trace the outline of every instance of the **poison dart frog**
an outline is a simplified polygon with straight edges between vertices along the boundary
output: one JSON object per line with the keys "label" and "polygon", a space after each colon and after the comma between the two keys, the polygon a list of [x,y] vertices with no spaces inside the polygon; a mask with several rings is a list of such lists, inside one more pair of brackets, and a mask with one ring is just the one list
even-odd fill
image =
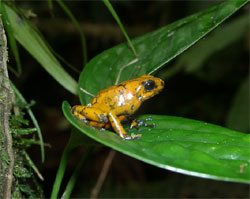
{"label": "poison dart frog", "polygon": [[147,100],[157,94],[163,89],[164,85],[164,81],[160,79],[150,75],[143,75],[141,77],[123,82],[117,85],[112,86],[99,92],[92,100],[92,101],[85,106],[77,105],[72,107],[71,111],[73,115],[77,117],[81,120],[86,124],[93,127],[98,129],[103,128],[108,129],[111,125],[114,130],[122,139],[127,140],[131,140],[137,137],[127,135],[121,123],[125,118],[131,115],[136,112],[141,105],[143,101]]}

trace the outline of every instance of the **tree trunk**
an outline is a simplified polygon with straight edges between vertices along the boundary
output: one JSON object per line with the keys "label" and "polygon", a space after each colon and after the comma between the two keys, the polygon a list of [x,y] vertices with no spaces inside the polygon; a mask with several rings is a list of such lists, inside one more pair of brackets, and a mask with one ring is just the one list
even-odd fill
{"label": "tree trunk", "polygon": [[0,198],[9,199],[11,198],[12,188],[13,182],[12,184],[14,178],[13,175],[14,157],[12,145],[12,137],[9,126],[9,119],[11,111],[13,100],[13,94],[10,86],[8,73],[7,68],[7,61],[8,57],[7,48],[7,41],[1,17],[0,18]]}

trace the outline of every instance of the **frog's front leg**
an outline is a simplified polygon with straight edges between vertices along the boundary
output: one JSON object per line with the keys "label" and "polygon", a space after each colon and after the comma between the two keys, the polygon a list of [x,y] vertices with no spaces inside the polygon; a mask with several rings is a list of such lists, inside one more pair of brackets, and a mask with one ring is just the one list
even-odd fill
{"label": "frog's front leg", "polygon": [[134,129],[135,127],[138,131],[139,129],[139,128],[143,126],[148,127],[154,128],[155,126],[155,124],[148,124],[144,122],[151,121],[152,121],[152,117],[150,115],[149,117],[143,120],[134,119],[132,122],[128,131],[131,131],[133,127]]}
{"label": "frog's front leg", "polygon": [[124,129],[119,119],[113,112],[109,112],[108,114],[109,120],[111,124],[111,125],[115,131],[121,138],[125,140],[129,140],[134,139],[128,135],[127,134]]}
{"label": "frog's front leg", "polygon": [[[122,115],[118,116],[119,121],[122,122],[125,118],[126,120],[126,116],[125,115]],[[106,123],[104,127],[105,129],[109,129],[111,126],[110,122],[108,123]]]}
{"label": "frog's front leg", "polygon": [[105,128],[108,127],[109,124],[111,124],[111,125],[115,131],[122,139],[126,140],[139,139],[141,138],[141,134],[131,134],[131,136],[128,135],[125,131],[121,123],[121,121],[122,121],[127,117],[124,115],[116,116],[113,112],[109,112],[108,114],[110,123],[107,123],[105,126]]}

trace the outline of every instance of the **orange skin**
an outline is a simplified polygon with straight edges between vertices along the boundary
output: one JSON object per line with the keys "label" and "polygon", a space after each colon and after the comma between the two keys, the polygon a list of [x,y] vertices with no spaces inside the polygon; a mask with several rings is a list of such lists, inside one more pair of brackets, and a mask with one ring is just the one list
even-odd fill
{"label": "orange skin", "polygon": [[112,86],[99,92],[92,100],[92,101],[85,106],[77,105],[71,109],[71,113],[89,125],[96,128],[103,128],[107,129],[111,126],[115,131],[122,139],[129,140],[135,138],[129,136],[125,131],[121,123],[127,116],[131,115],[141,106],[142,102],[152,97],[160,92],[164,87],[164,81],[160,79],[150,75],[144,75],[140,77],[132,80],[125,81],[117,85]]}

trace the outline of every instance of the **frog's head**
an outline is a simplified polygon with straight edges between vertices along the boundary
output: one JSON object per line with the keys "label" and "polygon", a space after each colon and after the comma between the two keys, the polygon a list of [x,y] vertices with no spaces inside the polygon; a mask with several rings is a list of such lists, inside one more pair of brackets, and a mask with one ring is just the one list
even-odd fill
{"label": "frog's head", "polygon": [[164,81],[159,78],[149,75],[143,75],[137,79],[140,84],[138,87],[136,95],[140,101],[144,101],[152,97],[160,92],[164,87]]}

